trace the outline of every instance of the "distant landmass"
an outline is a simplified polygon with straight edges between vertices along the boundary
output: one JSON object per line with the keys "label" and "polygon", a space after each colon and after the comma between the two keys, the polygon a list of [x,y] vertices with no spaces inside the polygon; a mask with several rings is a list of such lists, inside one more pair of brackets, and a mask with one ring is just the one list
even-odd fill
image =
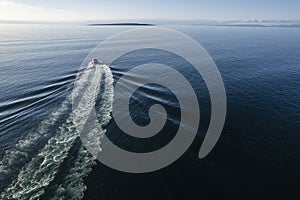
{"label": "distant landmass", "polygon": [[88,26],[155,26],[155,24],[143,23],[95,23],[91,24],[88,24]]}
{"label": "distant landmass", "polygon": [[[204,20],[178,21],[174,20],[176,21],[158,21],[158,25],[170,25],[174,24],[179,25],[183,25],[204,26],[222,26],[243,27],[300,27],[300,22],[298,21],[289,21],[277,20],[279,21],[273,20],[250,20],[242,21],[238,20],[234,21],[224,21],[222,22],[210,20]],[[90,26],[156,26],[156,24],[150,23],[135,23],[127,22],[121,23],[123,22],[118,22],[116,23],[92,23],[87,25]]]}
{"label": "distant landmass", "polygon": [[31,21],[9,20],[0,20],[0,24],[62,24],[60,25],[68,24],[72,25],[73,24],[78,24],[86,26],[157,26],[180,25],[203,26],[216,26],[239,27],[272,27],[295,28],[300,28],[300,20],[234,20],[226,21],[204,20],[199,19],[197,20],[147,20],[140,23],[136,22],[124,22],[116,21],[118,22],[109,21],[105,21],[98,23],[94,23],[98,21],[73,22],[57,22],[35,21]]}

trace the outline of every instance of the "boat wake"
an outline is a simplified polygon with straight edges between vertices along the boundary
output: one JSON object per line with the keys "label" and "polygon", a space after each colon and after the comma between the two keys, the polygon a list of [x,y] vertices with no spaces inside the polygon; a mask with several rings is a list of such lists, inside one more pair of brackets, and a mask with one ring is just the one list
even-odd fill
{"label": "boat wake", "polygon": [[[38,199],[43,195],[56,176],[60,167],[65,159],[70,156],[70,150],[79,136],[79,129],[85,124],[80,124],[89,117],[90,110],[88,110],[90,104],[94,103],[96,98],[101,100],[100,106],[96,108],[99,114],[98,118],[100,123],[96,129],[87,134],[93,137],[97,136],[99,138],[94,145],[97,151],[101,151],[100,145],[100,137],[106,132],[101,128],[109,122],[113,98],[113,77],[110,68],[106,65],[91,62],[82,72],[77,78],[77,82],[71,95],[67,97],[58,110],[50,115],[49,119],[42,122],[35,133],[30,134],[24,139],[18,142],[14,149],[7,151],[6,154],[0,164],[0,181],[8,178],[13,179],[9,185],[6,185],[0,196],[1,199]],[[52,186],[53,190],[52,199],[78,199],[82,198],[86,189],[83,180],[90,172],[95,163],[95,159],[82,145],[74,157],[71,161],[70,167],[63,175],[58,183]],[[66,112],[72,105],[72,97],[82,97],[78,102],[78,108],[72,111],[66,121],[56,128],[55,134],[51,134],[51,129],[55,128],[55,125],[60,118],[60,114]],[[33,146],[43,140],[47,143],[34,155],[31,151]],[[84,90],[84,96],[80,95]]]}

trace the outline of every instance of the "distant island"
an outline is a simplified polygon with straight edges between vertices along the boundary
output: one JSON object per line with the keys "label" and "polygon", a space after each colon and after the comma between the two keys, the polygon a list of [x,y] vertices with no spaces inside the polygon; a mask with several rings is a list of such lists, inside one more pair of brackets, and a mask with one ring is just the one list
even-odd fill
{"label": "distant island", "polygon": [[88,26],[155,26],[155,24],[141,23],[97,23],[93,24],[88,24]]}

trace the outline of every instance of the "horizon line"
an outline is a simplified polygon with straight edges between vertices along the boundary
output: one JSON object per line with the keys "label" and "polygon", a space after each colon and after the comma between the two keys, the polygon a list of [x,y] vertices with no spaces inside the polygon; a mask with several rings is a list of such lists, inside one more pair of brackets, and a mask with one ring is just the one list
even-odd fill
{"label": "horizon line", "polygon": [[135,23],[148,22],[146,23],[153,22],[170,22],[174,23],[178,22],[193,23],[199,22],[197,23],[300,23],[300,19],[232,19],[224,20],[202,19],[152,19],[148,18],[150,19],[110,19],[80,20],[66,21],[60,20],[62,21],[40,20],[16,20],[4,19],[0,19],[0,24],[61,24],[88,23],[86,24],[93,23],[115,23],[117,22],[122,23]]}

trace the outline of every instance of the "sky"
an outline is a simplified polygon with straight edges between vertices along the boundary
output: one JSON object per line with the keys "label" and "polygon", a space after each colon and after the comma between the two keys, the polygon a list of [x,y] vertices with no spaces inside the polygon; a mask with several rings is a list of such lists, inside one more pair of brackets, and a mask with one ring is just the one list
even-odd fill
{"label": "sky", "polygon": [[237,20],[251,20],[255,19],[276,20],[300,20],[300,0],[0,0],[0,20],[33,21],[74,21],[129,20],[158,19],[167,20],[192,20],[203,19],[220,21]]}

